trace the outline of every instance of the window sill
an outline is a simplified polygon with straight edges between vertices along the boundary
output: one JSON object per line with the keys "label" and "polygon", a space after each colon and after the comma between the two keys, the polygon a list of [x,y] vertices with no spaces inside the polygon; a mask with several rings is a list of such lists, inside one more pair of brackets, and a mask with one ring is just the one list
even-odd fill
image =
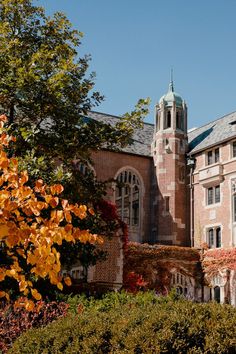
{"label": "window sill", "polygon": [[205,209],[208,209],[222,206],[222,203],[220,202],[216,203],[210,204],[205,205]]}

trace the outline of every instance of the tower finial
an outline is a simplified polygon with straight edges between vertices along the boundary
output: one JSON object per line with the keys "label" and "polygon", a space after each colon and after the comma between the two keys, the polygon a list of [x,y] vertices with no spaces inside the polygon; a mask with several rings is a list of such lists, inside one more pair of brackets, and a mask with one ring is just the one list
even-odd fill
{"label": "tower finial", "polygon": [[171,68],[170,78],[169,91],[173,92],[174,91],[173,76],[173,68]]}

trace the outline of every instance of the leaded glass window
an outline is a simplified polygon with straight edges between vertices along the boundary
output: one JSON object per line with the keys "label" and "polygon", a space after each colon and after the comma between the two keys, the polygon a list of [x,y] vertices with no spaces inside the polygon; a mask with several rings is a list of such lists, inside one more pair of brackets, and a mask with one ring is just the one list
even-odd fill
{"label": "leaded glass window", "polygon": [[140,181],[136,174],[130,170],[125,170],[120,173],[117,178],[115,197],[118,212],[122,220],[130,226],[139,226],[140,222],[140,189],[141,191]]}

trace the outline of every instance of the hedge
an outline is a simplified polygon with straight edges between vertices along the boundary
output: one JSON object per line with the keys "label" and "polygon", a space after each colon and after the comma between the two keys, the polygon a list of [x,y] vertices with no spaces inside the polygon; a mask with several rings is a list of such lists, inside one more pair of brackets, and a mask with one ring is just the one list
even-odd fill
{"label": "hedge", "polygon": [[134,353],[138,354],[145,353],[224,353],[236,353],[236,309],[228,305],[222,305],[214,303],[204,304],[199,304],[180,299],[158,297],[153,294],[148,293],[141,295],[113,294],[101,300],[83,302],[78,298],[74,302],[71,313],[64,318],[57,320],[43,328],[29,330],[16,340],[9,353],[33,353],[37,354],[62,353],[97,353]]}

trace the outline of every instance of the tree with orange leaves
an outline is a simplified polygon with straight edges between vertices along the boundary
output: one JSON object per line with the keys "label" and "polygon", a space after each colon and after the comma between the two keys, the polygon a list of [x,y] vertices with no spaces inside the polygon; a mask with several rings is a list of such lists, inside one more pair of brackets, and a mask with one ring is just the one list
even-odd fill
{"label": "tree with orange leaves", "polygon": [[0,265],[0,298],[9,299],[10,290],[7,285],[9,279],[15,283],[23,297],[17,303],[23,305],[28,309],[32,309],[34,305],[33,300],[40,300],[42,296],[37,289],[37,280],[42,279],[47,279],[59,289],[63,290],[63,282],[68,285],[72,283],[69,277],[62,278],[60,274],[61,269],[60,254],[57,247],[61,245],[63,241],[70,243],[80,242],[93,244],[102,242],[102,238],[86,229],[80,228],[80,223],[85,219],[94,214],[93,209],[88,209],[86,205],[71,204],[66,200],[59,197],[63,190],[63,186],[59,184],[48,186],[41,180],[37,180],[33,188],[28,183],[28,175],[27,171],[18,172],[18,160],[14,157],[8,157],[6,151],[10,144],[14,141],[14,137],[7,135],[4,125],[8,119],[3,114],[0,118],[0,229],[1,254],[5,256],[5,263],[3,256]]}

